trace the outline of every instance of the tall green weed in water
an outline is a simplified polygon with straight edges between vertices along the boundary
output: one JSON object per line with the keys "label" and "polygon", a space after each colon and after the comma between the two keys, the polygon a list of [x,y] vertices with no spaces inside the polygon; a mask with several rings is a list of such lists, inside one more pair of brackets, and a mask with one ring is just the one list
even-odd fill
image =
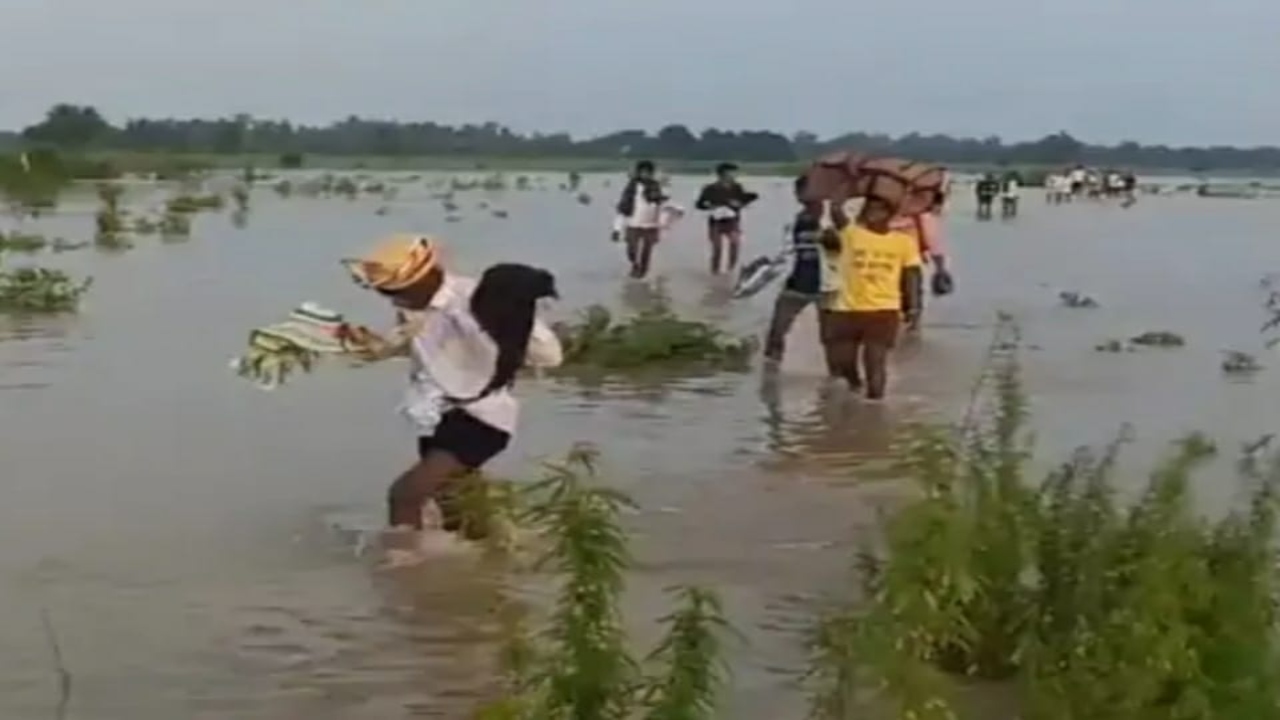
{"label": "tall green weed in water", "polygon": [[905,450],[906,469],[920,493],[884,520],[881,547],[861,558],[864,596],[823,618],[814,645],[811,717],[817,720],[856,718],[858,691],[872,693],[903,719],[958,717],[950,694],[959,678],[1002,681],[1019,691],[1021,716],[1030,720],[1133,720],[1280,717],[1280,645],[1276,638],[1276,504],[1280,458],[1242,462],[1241,474],[1253,493],[1248,507],[1213,522],[1196,512],[1192,490],[1194,477],[1217,455],[1214,445],[1198,434],[1180,440],[1150,475],[1144,492],[1130,504],[1118,501],[1114,469],[1128,429],[1100,452],[1081,450],[1041,482],[1029,478],[1031,456],[1025,397],[1019,382],[1016,334],[1006,325],[992,347],[987,370],[961,428],[921,428]]}
{"label": "tall green weed in water", "polygon": [[622,493],[594,484],[598,454],[590,447],[578,446],[562,462],[546,464],[547,476],[527,491],[522,523],[534,526],[547,546],[536,567],[555,573],[560,585],[548,620],[542,630],[531,635],[522,628],[513,628],[504,659],[508,677],[508,696],[479,713],[484,720],[624,720],[631,717],[652,720],[708,720],[714,716],[724,676],[720,647],[727,625],[718,599],[713,592],[696,588],[673,588],[676,607],[663,621],[668,632],[642,664],[630,650],[621,609],[626,573],[632,562],[627,535],[621,524],[621,514],[635,504]]}

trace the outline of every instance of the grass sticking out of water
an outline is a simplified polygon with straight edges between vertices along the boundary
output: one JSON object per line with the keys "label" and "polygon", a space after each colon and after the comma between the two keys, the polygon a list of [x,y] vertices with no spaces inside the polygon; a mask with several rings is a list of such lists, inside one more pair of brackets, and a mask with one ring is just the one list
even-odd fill
{"label": "grass sticking out of water", "polygon": [[79,306],[80,300],[91,284],[91,278],[75,281],[62,271],[38,267],[24,267],[0,270],[0,312],[23,313],[51,313],[75,311]]}
{"label": "grass sticking out of water", "polygon": [[1180,439],[1148,478],[1145,492],[1131,503],[1120,503],[1113,474],[1126,433],[1100,452],[1081,450],[1041,482],[1030,478],[1030,440],[1016,352],[993,352],[990,379],[962,428],[921,428],[906,453],[907,468],[920,493],[884,522],[882,549],[863,558],[864,599],[823,617],[815,646],[813,719],[850,719],[856,690],[876,690],[900,718],[957,718],[951,696],[957,679],[1000,681],[1017,688],[1023,717],[1029,720],[1151,720],[1177,718],[1277,717],[1280,712],[1280,645],[1277,641],[1276,593],[1280,563],[1274,546],[1280,458],[1245,458],[1239,470],[1253,497],[1247,508],[1212,521],[1197,514],[1191,490],[1193,478],[1217,454],[1214,445],[1199,434]]}
{"label": "grass sticking out of water", "polygon": [[555,573],[561,582],[547,624],[533,636],[517,630],[506,655],[509,684],[507,696],[483,709],[477,716],[486,720],[623,720],[629,718],[673,720],[711,720],[725,675],[720,661],[722,637],[727,628],[718,598],[710,591],[694,588],[672,589],[677,608],[663,620],[669,631],[643,664],[635,659],[626,636],[620,603],[625,587],[625,574],[632,560],[620,515],[634,504],[624,494],[594,484],[597,453],[586,446],[576,447],[563,462],[547,464],[547,477],[526,491],[524,521],[537,529],[548,547],[537,566]]}
{"label": "grass sticking out of water", "polygon": [[45,249],[50,243],[43,235],[15,232],[6,233],[0,232],[0,253],[5,251],[23,253],[32,253]]}
{"label": "grass sticking out of water", "polygon": [[623,372],[650,369],[681,370],[718,370],[740,372],[748,370],[757,346],[755,338],[734,338],[706,323],[683,319],[676,315],[667,302],[660,300],[651,307],[620,322],[604,306],[595,305],[588,307],[576,323],[556,323],[554,328],[564,347],[564,370],[571,371]]}

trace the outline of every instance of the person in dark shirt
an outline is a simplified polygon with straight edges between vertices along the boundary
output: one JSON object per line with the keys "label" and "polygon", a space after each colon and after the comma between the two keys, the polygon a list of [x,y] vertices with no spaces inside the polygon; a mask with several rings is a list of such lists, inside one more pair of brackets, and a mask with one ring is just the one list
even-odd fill
{"label": "person in dark shirt", "polygon": [[708,212],[708,238],[711,245],[710,270],[712,274],[720,274],[725,244],[728,244],[728,269],[732,271],[737,268],[740,253],[741,235],[741,211],[758,198],[758,194],[745,190],[736,178],[737,166],[731,163],[723,163],[716,167],[717,180],[703,187],[695,203],[696,209]]}
{"label": "person in dark shirt", "polygon": [[1136,191],[1136,175],[1131,171],[1125,171],[1122,176],[1122,187],[1123,199],[1120,206],[1127,209],[1137,202]]}
{"label": "person in dark shirt", "polygon": [[[824,297],[823,290],[824,250],[818,241],[824,231],[822,227],[823,205],[819,202],[807,202],[801,199],[805,186],[805,177],[801,176],[794,184],[796,199],[802,205],[791,226],[793,264],[775,304],[765,343],[764,354],[767,362],[775,366],[783,359],[786,338],[799,314],[811,304],[821,310]],[[823,318],[819,311],[819,322]]]}
{"label": "person in dark shirt", "polygon": [[977,219],[982,220],[991,219],[994,200],[1001,193],[1001,184],[994,174],[988,173],[979,179],[975,185],[975,191],[977,199]]}

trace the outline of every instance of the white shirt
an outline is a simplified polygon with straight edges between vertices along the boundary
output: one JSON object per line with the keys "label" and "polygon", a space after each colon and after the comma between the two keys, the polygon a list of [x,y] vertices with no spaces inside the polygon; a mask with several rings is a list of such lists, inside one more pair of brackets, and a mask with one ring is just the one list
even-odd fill
{"label": "white shirt", "polygon": [[[469,300],[477,282],[469,278],[447,275],[445,282],[422,315],[422,326],[412,340],[410,356],[414,369],[402,408],[420,434],[431,435],[444,408],[441,402],[444,396],[466,399],[478,395],[488,383],[496,366],[498,347],[470,313]],[[517,423],[519,404],[509,388],[499,388],[480,400],[460,405],[461,409],[496,429],[513,434]],[[558,338],[543,321],[535,319],[526,353],[526,364],[537,367],[556,367],[562,362],[562,349]]]}
{"label": "white shirt", "polygon": [[1069,181],[1072,183],[1083,183],[1086,179],[1086,171],[1082,169],[1073,169],[1069,174]]}
{"label": "white shirt", "polygon": [[1004,182],[1003,186],[1002,195],[1004,198],[1015,199],[1019,197],[1020,187],[1017,180],[1010,179]]}
{"label": "white shirt", "polygon": [[634,191],[633,210],[630,216],[624,219],[626,226],[632,228],[650,229],[659,228],[662,223],[662,204],[648,202],[645,197],[642,183],[636,183]]}

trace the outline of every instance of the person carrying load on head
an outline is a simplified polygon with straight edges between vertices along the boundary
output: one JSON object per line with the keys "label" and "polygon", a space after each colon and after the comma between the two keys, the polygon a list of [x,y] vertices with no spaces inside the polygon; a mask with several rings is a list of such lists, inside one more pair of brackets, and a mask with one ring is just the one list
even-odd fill
{"label": "person carrying load on head", "polygon": [[[907,233],[915,237],[918,243],[923,263],[932,270],[930,285],[932,294],[940,297],[950,294],[954,289],[954,281],[948,268],[941,217],[945,204],[946,196],[944,192],[937,192],[933,206],[928,211],[915,215],[896,215],[890,223],[891,229]],[[921,304],[913,318],[907,322],[904,329],[910,332],[918,331],[923,309],[924,292],[920,291]]]}
{"label": "person carrying load on head", "polygon": [[[891,228],[895,217],[915,217],[936,207],[939,193],[945,190],[946,173],[937,166],[890,158],[868,159],[849,152],[821,159],[809,169],[804,193],[809,201],[828,200],[838,236],[820,241],[839,252],[839,287],[829,309],[823,335],[838,373],[852,390],[864,390],[867,400],[880,401],[886,394],[888,358],[904,320],[909,325],[915,322],[921,306],[922,264],[920,238]],[[844,205],[856,197],[864,200],[851,223]]]}
{"label": "person carrying load on head", "polygon": [[710,257],[710,272],[714,275],[720,274],[725,245],[728,246],[728,271],[737,269],[740,253],[742,211],[759,197],[757,193],[746,191],[736,178],[738,166],[732,163],[722,163],[716,167],[716,180],[703,187],[695,203],[696,209],[708,212],[708,238],[711,246]]}
{"label": "person carrying load on head", "polygon": [[417,533],[423,529],[423,505],[431,499],[440,507],[444,530],[469,533],[458,499],[459,483],[509,446],[518,418],[518,402],[512,392],[516,374],[522,366],[554,367],[563,360],[559,339],[535,314],[540,300],[557,297],[554,277],[543,269],[503,263],[487,269],[479,282],[444,271],[437,246],[430,238],[399,234],[384,241],[363,258],[344,262],[355,281],[389,299],[408,321],[398,339],[364,351],[367,361],[407,354],[413,360],[413,374],[401,408],[417,434],[418,461],[392,484],[388,492],[388,551],[414,556]]}

